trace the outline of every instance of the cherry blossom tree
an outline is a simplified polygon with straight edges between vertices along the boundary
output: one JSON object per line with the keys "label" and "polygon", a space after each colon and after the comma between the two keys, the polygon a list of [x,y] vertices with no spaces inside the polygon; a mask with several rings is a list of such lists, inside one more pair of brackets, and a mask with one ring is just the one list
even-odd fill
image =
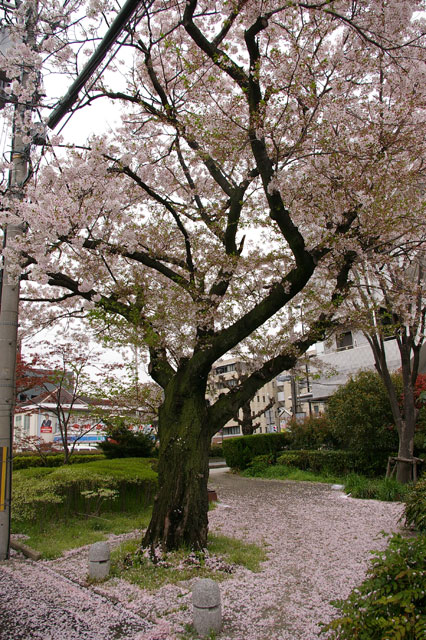
{"label": "cherry blossom tree", "polygon": [[[357,312],[355,321],[361,326],[374,355],[375,366],[386,388],[399,438],[399,445],[397,467],[397,478],[401,483],[413,480],[412,469],[415,430],[418,414],[416,384],[419,371],[420,353],[425,340],[426,301],[425,293],[424,253],[414,250],[407,253],[399,250],[392,260],[387,256],[378,261],[360,264],[356,272],[356,294],[350,302]],[[391,339],[396,342],[400,356],[403,391],[402,399],[400,398],[389,370],[387,358],[386,341]]]}
{"label": "cherry blossom tree", "polygon": [[[76,446],[84,436],[95,430],[96,422],[100,420],[107,407],[110,413],[109,400],[99,396],[99,389],[93,378],[94,370],[99,367],[98,354],[88,343],[86,337],[81,336],[78,343],[74,336],[51,344],[46,342],[40,348],[45,352],[44,360],[50,371],[41,385],[42,389],[40,395],[33,401],[44,406],[49,406],[49,411],[56,416],[61,446],[64,457],[64,463],[68,464]],[[101,365],[107,376],[111,365]]]}
{"label": "cherry blossom tree", "polygon": [[[208,454],[211,437],[266,383],[279,373],[294,366],[299,356],[334,323],[337,309],[345,297],[352,267],[373,243],[385,243],[394,232],[402,202],[415,204],[418,196],[404,162],[410,153],[412,173],[416,170],[417,127],[424,83],[424,46],[419,1],[371,0],[363,3],[257,0],[212,3],[200,0],[158,2],[147,6],[143,20],[126,32],[127,57],[115,77],[126,80],[114,86],[114,76],[101,78],[86,94],[86,105],[107,97],[123,106],[122,125],[113,136],[93,138],[84,149],[50,157],[49,164],[27,188],[27,198],[14,205],[29,228],[15,248],[24,259],[25,299],[98,309],[107,317],[120,316],[133,327],[149,352],[151,377],[165,392],[159,415],[159,491],[143,546],[171,548],[186,544],[198,549],[206,545]],[[257,368],[239,385],[209,405],[206,401],[207,380],[213,363],[259,331],[276,336],[274,352],[263,355]],[[303,333],[286,331],[286,305],[295,305],[302,296],[305,312]],[[413,207],[404,206],[404,224],[414,225]],[[387,189],[394,175],[401,175],[397,191]],[[380,141],[380,131],[387,132],[388,145]]]}
{"label": "cherry blossom tree", "polygon": [[[425,150],[425,136],[418,133],[425,130],[425,109],[417,100],[419,87],[416,80],[410,87],[399,81],[382,51],[377,57],[375,65],[376,83],[366,82],[360,90],[358,108],[364,106],[363,115],[356,109],[342,110],[342,116],[331,125],[334,153],[313,156],[305,161],[305,172],[295,171],[289,186],[297,206],[312,207],[325,216],[336,215],[344,201],[360,202],[364,213],[380,223],[380,230],[374,230],[362,240],[362,250],[352,271],[351,294],[339,313],[347,328],[362,328],[372,349],[376,367],[387,389],[399,438],[397,478],[406,483],[411,477],[414,432],[417,414],[414,387],[418,372],[420,351],[424,341],[425,306],[424,301],[424,255],[426,228],[424,220]],[[400,353],[404,392],[402,407],[393,384],[386,359],[385,340],[395,338]],[[347,117],[355,119],[359,123],[351,128],[351,137],[346,135],[350,125]],[[309,314],[310,302],[303,299],[304,310]],[[376,92],[374,101],[370,91]]]}

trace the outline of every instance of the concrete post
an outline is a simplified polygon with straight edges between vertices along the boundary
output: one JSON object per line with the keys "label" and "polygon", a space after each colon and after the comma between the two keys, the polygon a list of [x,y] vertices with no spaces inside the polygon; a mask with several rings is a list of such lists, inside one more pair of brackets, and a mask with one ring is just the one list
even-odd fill
{"label": "concrete post", "polygon": [[101,580],[108,577],[110,570],[110,549],[108,543],[100,541],[91,545],[89,549],[89,560],[88,564],[89,578],[96,580]]}
{"label": "concrete post", "polygon": [[219,587],[217,583],[210,579],[200,579],[195,583],[192,594],[193,610],[193,623],[196,630],[199,635],[204,636],[208,635],[210,631],[220,632],[222,625],[221,600]]}
{"label": "concrete post", "polygon": [[[13,420],[14,412],[19,296],[19,288],[20,266],[3,257],[0,273],[0,356],[1,360],[0,373],[0,560],[9,559],[11,502],[12,456],[13,434]],[[9,177],[8,193],[12,199],[23,199],[25,183],[28,177],[28,163],[30,147],[24,139],[28,134],[28,114],[33,108],[25,102],[16,104],[15,108],[12,137],[11,166]],[[6,222],[3,227],[3,249],[17,236],[24,232],[24,227],[16,220],[8,220],[6,215]],[[36,14],[30,10],[25,17],[26,42],[31,45],[35,45],[34,34]],[[26,86],[29,73],[23,68],[20,81],[22,86]]]}

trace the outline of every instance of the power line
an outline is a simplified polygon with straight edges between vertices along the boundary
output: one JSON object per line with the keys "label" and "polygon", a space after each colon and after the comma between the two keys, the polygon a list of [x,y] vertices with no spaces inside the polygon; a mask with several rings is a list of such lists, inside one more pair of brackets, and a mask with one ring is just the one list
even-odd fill
{"label": "power line", "polygon": [[[141,3],[141,0],[128,0],[125,4],[114,20],[101,42],[81,72],[72,84],[65,95],[61,100],[50,116],[47,122],[48,127],[52,129],[60,122],[67,112],[71,110],[78,97],[79,93],[91,76],[101,64],[109,51],[128,22],[134,14]],[[140,16],[139,20],[146,14],[147,8],[144,8],[143,14]]]}

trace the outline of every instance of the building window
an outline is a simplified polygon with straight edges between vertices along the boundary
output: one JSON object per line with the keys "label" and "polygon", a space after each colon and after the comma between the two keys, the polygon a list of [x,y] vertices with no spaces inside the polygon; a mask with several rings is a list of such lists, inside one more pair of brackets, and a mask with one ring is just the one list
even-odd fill
{"label": "building window", "polygon": [[240,427],[238,426],[233,426],[229,427],[224,427],[223,430],[223,435],[229,435],[240,434]]}
{"label": "building window", "polygon": [[262,396],[262,402],[265,403],[265,396]]}
{"label": "building window", "polygon": [[314,414],[317,415],[319,414],[319,405],[313,405]]}
{"label": "building window", "polygon": [[235,363],[231,363],[231,364],[219,366],[220,367],[216,367],[215,371],[216,375],[218,375],[234,371],[236,370],[236,366]]}
{"label": "building window", "polygon": [[266,422],[269,424],[273,424],[274,422],[274,413],[272,409],[269,409],[265,414]]}
{"label": "building window", "polygon": [[260,399],[259,394],[256,398],[258,403],[260,402]]}
{"label": "building window", "polygon": [[21,427],[22,423],[22,416],[20,415],[16,415],[15,418],[15,425],[17,428]]}
{"label": "building window", "polygon": [[24,423],[23,430],[25,434],[29,434],[30,426],[30,417],[29,415],[25,415],[24,418]]}
{"label": "building window", "polygon": [[344,332],[336,337],[336,342],[337,350],[344,350],[353,348],[353,339],[351,330],[346,332]]}

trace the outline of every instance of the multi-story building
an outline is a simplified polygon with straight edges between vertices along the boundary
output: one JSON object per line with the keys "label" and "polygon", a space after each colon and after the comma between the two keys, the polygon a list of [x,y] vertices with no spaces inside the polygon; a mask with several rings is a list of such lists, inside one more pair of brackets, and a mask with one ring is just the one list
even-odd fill
{"label": "multi-story building", "polygon": [[[311,415],[317,415],[323,412],[329,397],[352,376],[365,369],[375,369],[374,356],[366,338],[361,331],[346,331],[333,337],[328,341],[315,344],[308,352],[311,362],[305,366],[303,373],[296,376],[293,385],[296,396],[296,415],[300,417]],[[398,347],[395,339],[391,338],[385,341],[385,349],[388,366],[391,371],[397,370],[401,365]],[[293,396],[289,385],[285,400],[285,408],[291,408]],[[290,386],[291,375],[279,376],[279,380],[286,380]]]}
{"label": "multi-story building", "polygon": [[[239,410],[238,419],[231,420],[213,437],[213,443],[221,443],[225,438],[243,435],[241,423],[244,416],[244,411],[250,411],[251,418],[258,426],[254,433],[266,433],[280,430],[280,420],[278,410],[279,406],[277,384],[276,380],[272,380],[259,390],[247,406]],[[209,385],[209,394],[212,401],[222,393],[226,393],[244,379],[245,373],[244,363],[236,359],[224,359],[217,362],[213,368]]]}

